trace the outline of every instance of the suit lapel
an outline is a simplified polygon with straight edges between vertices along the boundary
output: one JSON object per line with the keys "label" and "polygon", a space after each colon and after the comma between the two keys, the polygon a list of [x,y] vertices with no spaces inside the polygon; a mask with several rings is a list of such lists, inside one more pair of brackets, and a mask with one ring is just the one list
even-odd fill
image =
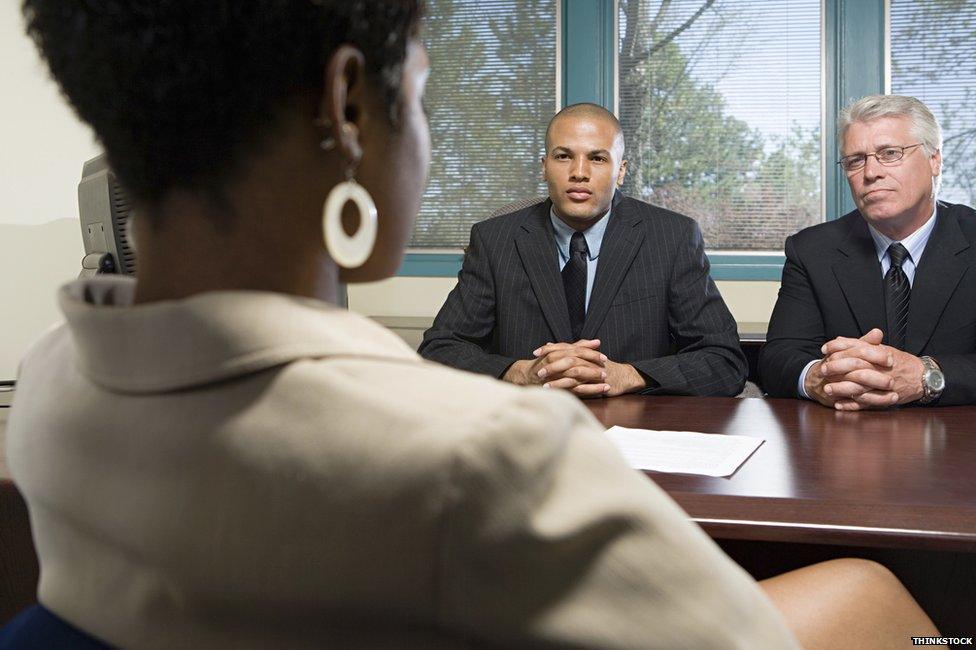
{"label": "suit lapel", "polygon": [[557,341],[566,342],[571,340],[572,334],[562,280],[559,270],[558,255],[549,217],[551,201],[546,200],[535,208],[521,226],[521,230],[516,236],[516,247],[524,268],[545,318]]}
{"label": "suit lapel", "polygon": [[957,254],[970,246],[960,228],[956,216],[940,205],[937,211],[937,221],[917,266],[912,288],[906,337],[906,351],[916,355],[921,353],[931,336],[946,305],[968,267],[968,263]]}
{"label": "suit lapel", "polygon": [[846,240],[837,248],[844,256],[833,265],[832,270],[849,306],[853,313],[862,334],[875,327],[882,328],[887,339],[887,328],[884,310],[884,290],[880,264],[878,260],[876,249],[865,222],[861,214],[856,214]]}
{"label": "suit lapel", "polygon": [[636,227],[640,221],[640,216],[633,210],[629,201],[624,201],[621,192],[617,191],[611,209],[609,222],[602,241],[597,269],[581,336],[585,339],[593,339],[602,324],[615,295],[644,239],[644,230]]}

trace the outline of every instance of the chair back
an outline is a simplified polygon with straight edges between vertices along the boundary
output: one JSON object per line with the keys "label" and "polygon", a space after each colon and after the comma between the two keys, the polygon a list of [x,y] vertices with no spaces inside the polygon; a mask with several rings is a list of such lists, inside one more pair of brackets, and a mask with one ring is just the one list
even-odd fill
{"label": "chair back", "polygon": [[0,650],[46,650],[56,648],[69,648],[73,650],[110,650],[111,646],[80,630],[41,605],[33,605],[19,614],[0,630]]}
{"label": "chair back", "polygon": [[33,543],[27,507],[20,493],[12,481],[0,475],[0,627],[5,623],[27,607],[35,603],[39,575],[37,559]]}
{"label": "chair back", "polygon": [[525,198],[502,206],[493,211],[488,217],[491,218],[518,211],[545,201],[548,197],[542,196],[544,197],[537,197]]}

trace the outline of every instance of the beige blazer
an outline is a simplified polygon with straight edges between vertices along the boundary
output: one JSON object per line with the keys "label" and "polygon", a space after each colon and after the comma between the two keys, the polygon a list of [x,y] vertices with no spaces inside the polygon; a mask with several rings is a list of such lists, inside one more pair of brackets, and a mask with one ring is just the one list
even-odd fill
{"label": "beige blazer", "polygon": [[625,464],[586,409],[565,392],[521,388],[423,361],[394,335],[360,316],[314,301],[270,293],[221,292],[132,307],[133,283],[123,278],[97,278],[71,283],[59,292],[67,323],[44,336],[25,357],[7,432],[10,468],[29,505],[41,568],[39,599],[55,613],[110,643],[132,648],[385,647],[786,648],[795,643],[758,587],[709,540],[660,489]]}

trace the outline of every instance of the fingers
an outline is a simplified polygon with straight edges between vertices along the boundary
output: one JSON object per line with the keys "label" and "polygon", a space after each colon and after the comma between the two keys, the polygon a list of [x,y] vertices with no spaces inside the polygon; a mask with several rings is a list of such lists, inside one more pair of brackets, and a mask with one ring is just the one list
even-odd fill
{"label": "fingers", "polygon": [[602,367],[583,362],[574,357],[566,357],[540,369],[537,374],[540,379],[554,380],[563,377],[568,377],[584,382],[601,381],[606,378],[607,373]]}
{"label": "fingers", "polygon": [[829,363],[836,360],[848,358],[854,358],[861,359],[879,367],[890,368],[894,366],[894,356],[890,347],[878,345],[869,345],[861,343],[829,354],[824,360]]}
{"label": "fingers", "polygon": [[582,339],[574,343],[553,343],[549,342],[533,351],[534,357],[541,357],[556,351],[582,348],[591,350],[595,350],[599,348],[600,343],[600,339],[588,340]]}
{"label": "fingers", "polygon": [[872,345],[880,345],[883,340],[883,332],[878,328],[873,328],[859,339]]}
{"label": "fingers", "polygon": [[605,383],[597,383],[595,384],[581,384],[571,389],[573,393],[582,398],[588,398],[601,397],[609,393],[611,389],[610,385]]}
{"label": "fingers", "polygon": [[890,406],[897,402],[898,398],[897,392],[890,390],[890,384],[880,388],[874,388],[856,381],[848,380],[844,380],[823,385],[823,392],[840,403],[850,400],[854,401],[863,406],[871,406],[875,407]]}
{"label": "fingers", "polygon": [[898,397],[897,393],[889,391],[868,391],[853,399],[847,399],[839,400],[834,404],[834,408],[841,411],[853,411],[882,408],[894,406],[898,403]]}
{"label": "fingers", "polygon": [[570,377],[563,377],[543,384],[543,388],[557,388],[568,389],[578,395],[585,396],[597,396],[602,395],[610,390],[609,384],[600,382],[596,383],[581,382],[574,378]]}
{"label": "fingers", "polygon": [[827,356],[834,353],[846,350],[852,347],[865,344],[865,342],[858,339],[846,337],[837,337],[824,344],[821,348],[821,353]]}
{"label": "fingers", "polygon": [[860,385],[866,390],[872,389],[887,390],[893,389],[896,380],[884,369],[879,370],[874,366],[859,359],[842,359],[837,361],[821,364],[819,372],[822,376],[835,378],[825,384],[824,389],[827,394],[832,394],[827,388],[843,382],[853,382]]}
{"label": "fingers", "polygon": [[872,390],[864,393],[857,397],[853,400],[863,407],[877,408],[881,408],[893,406],[898,403],[898,394],[893,391],[876,391]]}
{"label": "fingers", "polygon": [[825,377],[834,376],[842,376],[852,371],[866,369],[873,369],[875,365],[859,357],[843,357],[833,356],[821,362],[817,370],[820,375]]}
{"label": "fingers", "polygon": [[552,362],[564,358],[577,358],[599,366],[603,367],[607,361],[607,356],[596,350],[585,348],[572,348],[567,350],[553,352],[547,355],[546,362]]}

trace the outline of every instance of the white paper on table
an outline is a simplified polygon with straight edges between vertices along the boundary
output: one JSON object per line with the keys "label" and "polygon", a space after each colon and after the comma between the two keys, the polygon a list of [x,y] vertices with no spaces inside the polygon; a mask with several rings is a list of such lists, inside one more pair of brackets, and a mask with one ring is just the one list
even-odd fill
{"label": "white paper on table", "polygon": [[734,473],[765,440],[762,438],[734,435],[709,434],[684,431],[661,431],[613,426],[605,433],[618,448],[631,467],[635,469],[674,473],[697,474],[716,477],[727,477]]}

